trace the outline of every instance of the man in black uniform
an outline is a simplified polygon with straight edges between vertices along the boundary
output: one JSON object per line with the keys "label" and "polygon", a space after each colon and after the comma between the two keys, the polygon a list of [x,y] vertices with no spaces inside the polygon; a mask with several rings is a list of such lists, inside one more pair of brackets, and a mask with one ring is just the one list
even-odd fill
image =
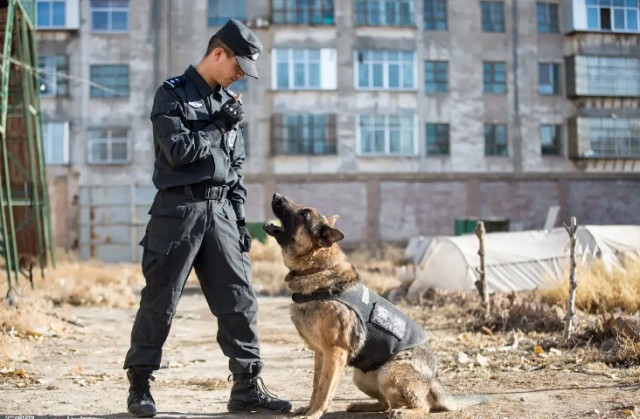
{"label": "man in black uniform", "polygon": [[141,266],[147,283],[142,291],[140,305],[131,333],[131,345],[124,364],[130,384],[128,403],[129,412],[139,417],[156,415],[156,408],[149,387],[152,372],[160,366],[163,345],[168,335],[172,319],[191,267],[195,270],[208,305],[218,321],[217,341],[227,357],[234,382],[228,404],[229,412],[264,411],[282,413],[290,411],[291,403],[278,399],[266,390],[259,376],[262,368],[257,337],[257,300],[251,285],[251,266],[247,255],[252,241],[245,225],[244,203],[247,192],[243,184],[242,167],[245,157],[243,138],[238,126],[244,115],[241,101],[227,87],[245,75],[257,78],[256,61],[263,48],[255,34],[239,21],[231,20],[210,39],[205,56],[196,66],[190,66],[183,75],[166,80],[156,93],[151,116],[153,127],[155,158],[153,181],[158,191],[150,211],[151,217],[141,244],[144,248]]}

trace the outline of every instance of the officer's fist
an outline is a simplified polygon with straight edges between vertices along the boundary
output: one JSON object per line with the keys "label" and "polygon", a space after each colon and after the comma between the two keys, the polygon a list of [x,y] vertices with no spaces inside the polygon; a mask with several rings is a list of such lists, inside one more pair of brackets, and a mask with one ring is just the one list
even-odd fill
{"label": "officer's fist", "polygon": [[238,101],[239,96],[229,99],[229,100],[223,104],[219,112],[219,117],[224,124],[226,129],[229,130],[244,118],[244,111],[241,102]]}

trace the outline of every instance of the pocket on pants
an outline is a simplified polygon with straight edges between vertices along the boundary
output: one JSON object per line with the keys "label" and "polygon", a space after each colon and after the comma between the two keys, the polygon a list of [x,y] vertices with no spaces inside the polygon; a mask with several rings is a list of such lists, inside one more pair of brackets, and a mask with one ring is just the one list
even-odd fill
{"label": "pocket on pants", "polygon": [[159,246],[158,239],[162,239],[166,241],[179,241],[187,237],[189,233],[189,218],[188,220],[189,208],[187,205],[163,206],[154,204],[150,210],[151,216],[149,224],[149,231],[152,231],[156,242],[150,244],[153,246]]}

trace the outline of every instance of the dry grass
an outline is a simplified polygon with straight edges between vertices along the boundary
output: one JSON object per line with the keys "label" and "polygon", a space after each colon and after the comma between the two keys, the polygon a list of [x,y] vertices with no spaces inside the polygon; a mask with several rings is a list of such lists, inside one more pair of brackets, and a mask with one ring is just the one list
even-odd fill
{"label": "dry grass", "polygon": [[[576,308],[591,313],[600,313],[611,312],[618,309],[628,313],[635,313],[640,311],[640,259],[628,259],[625,264],[625,271],[615,270],[608,272],[602,262],[598,261],[586,267],[578,268],[577,273]],[[568,299],[568,276],[562,286],[550,289],[543,289],[539,291],[542,302],[565,307]]]}

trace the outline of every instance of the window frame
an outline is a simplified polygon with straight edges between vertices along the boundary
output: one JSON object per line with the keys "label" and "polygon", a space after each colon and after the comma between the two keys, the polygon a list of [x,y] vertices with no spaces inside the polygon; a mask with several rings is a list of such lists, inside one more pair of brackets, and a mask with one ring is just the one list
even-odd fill
{"label": "window frame", "polygon": [[[293,10],[289,7],[289,0],[271,0],[271,23],[278,25],[300,25],[323,26],[335,26],[335,5],[333,0],[310,0],[309,7],[304,10],[300,7],[300,0],[292,0],[295,2]],[[295,19],[288,19],[293,15]],[[278,2],[281,6],[277,7]],[[315,16],[316,11],[319,15]],[[299,18],[303,15],[303,19]],[[329,11],[331,15],[328,15]]]}
{"label": "window frame", "polygon": [[[500,61],[483,61],[483,94],[507,94],[507,85],[506,62]],[[497,66],[502,66],[502,83],[498,78]],[[487,65],[491,65],[491,69],[489,74],[490,80],[487,79]],[[496,87],[502,85],[503,91],[496,91]],[[492,89],[487,90],[488,82]]]}
{"label": "window frame", "polygon": [[[423,29],[426,31],[448,31],[448,0],[423,0]],[[437,16],[443,12],[438,9],[443,7],[441,6],[444,5],[444,21]]]}
{"label": "window frame", "polygon": [[[506,33],[505,1],[497,1],[481,0],[481,28],[483,33]],[[489,18],[489,20],[485,20],[485,16]],[[488,11],[484,10],[489,7]],[[497,19],[501,16],[501,20]]]}
{"label": "window frame", "polygon": [[[99,1],[110,1],[109,6],[94,6],[94,0],[90,0],[89,4],[90,26],[91,33],[114,34],[122,34],[129,33],[131,20],[130,17],[131,12],[130,8],[131,4],[131,0],[96,0]],[[113,29],[113,17],[114,13],[126,13],[126,29]],[[105,13],[107,16],[107,29],[96,29],[95,24],[95,13]],[[127,1],[127,6],[114,6],[111,2]]]}
{"label": "window frame", "polygon": [[[427,157],[447,157],[451,155],[450,128],[450,124],[446,123],[425,123],[425,150]],[[434,152],[429,151],[434,148],[438,150]],[[429,137],[432,131],[433,136]]]}
{"label": "window frame", "polygon": [[[66,18],[67,8],[67,2],[64,0],[36,0],[35,7],[35,20],[37,30],[44,29],[65,29],[67,26]],[[54,24],[53,20],[54,18],[54,14],[53,9],[54,3],[62,4],[63,11],[62,16],[64,21],[60,24]],[[39,5],[42,4],[49,4],[48,17],[48,24],[44,25],[40,25],[40,16]]]}
{"label": "window frame", "polygon": [[575,90],[574,94],[578,96],[610,97],[640,97],[640,57],[632,56],[577,55],[575,55],[573,68],[575,83]]}
{"label": "window frame", "polygon": [[[552,62],[538,62],[538,93],[542,95],[562,95],[562,68],[560,63]],[[543,76],[545,72],[551,83],[543,83]],[[545,88],[550,86],[550,90]],[[544,66],[547,69],[543,70]]]}
{"label": "window frame", "polygon": [[[585,0],[586,16],[586,23],[588,30],[603,32],[615,32],[640,33],[640,8],[637,0],[623,0],[623,6],[613,4],[618,0]],[[621,12],[623,16],[624,28],[616,27],[616,14]],[[603,27],[602,21],[605,9],[608,10],[609,27]],[[629,24],[631,20],[630,15],[635,14],[635,28],[630,29]],[[634,2],[636,6],[626,6]],[[595,24],[592,24],[592,18],[595,18]]]}
{"label": "window frame", "polygon": [[[385,0],[353,0],[353,20],[354,26],[391,27],[416,27],[415,16],[415,0],[395,0],[391,1]],[[393,4],[392,17],[393,22],[388,23],[389,11],[387,7]],[[372,12],[377,13],[376,22],[372,18]],[[363,13],[359,12],[359,5],[362,5]],[[403,6],[409,6],[407,10],[403,10]],[[372,7],[375,3],[376,7]]]}
{"label": "window frame", "polygon": [[[485,157],[509,157],[509,147],[508,128],[506,123],[484,123],[484,153]],[[504,137],[504,144],[498,144],[498,129],[502,129]],[[503,147],[505,153],[501,154],[499,147]],[[489,140],[493,140],[491,144]]]}
{"label": "window frame", "polygon": [[[92,165],[124,165],[131,164],[132,160],[132,142],[130,138],[130,130],[125,127],[108,127],[100,128],[99,127],[87,129],[88,136],[87,147],[87,164]],[[94,160],[93,155],[94,147],[100,144],[106,144],[107,148],[108,160]],[[113,147],[114,143],[120,144],[124,144],[126,149],[126,159],[115,159],[113,156]],[[107,138],[93,138],[91,133],[100,132],[100,131],[109,133]],[[113,137],[113,131],[122,131],[126,132],[126,137]]]}
{"label": "window frame", "polygon": [[[42,157],[45,165],[70,165],[70,136],[69,121],[59,121],[54,120],[50,121],[41,121],[41,147],[43,155]],[[63,125],[63,130],[62,147],[56,143],[55,139],[52,134],[52,130],[55,125]],[[62,161],[52,161],[52,149],[63,149]]]}
{"label": "window frame", "polygon": [[[233,19],[245,21],[247,17],[246,8],[246,0],[207,0],[207,27],[219,27],[224,25],[228,20]],[[231,12],[225,12],[232,9],[227,6],[230,4],[236,8]]]}
{"label": "window frame", "polygon": [[[92,64],[90,67],[90,81],[93,85],[90,85],[90,93],[89,95],[91,99],[118,98],[130,97],[130,69],[128,64]],[[115,67],[126,68],[126,94],[123,93],[119,94],[118,91],[120,85],[115,83],[111,84],[105,83],[102,79],[96,80],[94,73],[99,67],[104,70],[108,67]],[[109,90],[102,89],[103,87]],[[101,77],[107,77],[106,75]],[[100,87],[94,86],[99,85]]]}
{"label": "window frame", "polygon": [[[536,12],[537,30],[538,34],[556,34],[560,33],[560,9],[558,3],[542,2],[536,2]],[[544,21],[540,20],[542,10],[544,17]]]}
{"label": "window frame", "polygon": [[[356,142],[357,140],[356,155],[359,157],[416,157],[418,154],[418,119],[416,113],[408,114],[400,114],[396,113],[390,114],[364,113],[359,113],[356,117]],[[379,118],[384,118],[384,150],[381,152],[377,151],[369,152],[363,152],[363,135],[362,118],[367,117],[372,119]],[[403,118],[411,118],[411,134],[412,150],[409,152],[391,152],[390,127],[389,121],[391,117],[397,117],[401,122]],[[404,127],[400,122],[398,130],[401,131],[408,131],[408,128]],[[380,126],[375,123],[371,125],[373,130],[379,130]]]}
{"label": "window frame", "polygon": [[[337,156],[337,114],[327,113],[319,113],[301,112],[299,113],[276,113],[271,116],[271,155],[276,156]],[[322,136],[316,136],[320,131]],[[305,130],[309,136],[304,135]]]}
{"label": "window frame", "polygon": [[[562,156],[562,149],[563,145],[562,136],[562,124],[540,124],[539,128],[539,132],[541,148],[541,156]],[[544,142],[546,141],[545,132],[546,130],[551,130],[548,132],[551,136],[548,138],[552,141],[548,144]]]}
{"label": "window frame", "polygon": [[[363,91],[377,90],[402,91],[415,91],[418,89],[417,82],[417,56],[416,51],[392,50],[354,50],[354,85],[356,90]],[[411,53],[411,68],[412,76],[411,87],[404,87],[404,64],[410,62],[404,60],[404,53]],[[398,76],[398,87],[390,87],[389,69],[391,65],[399,65]],[[369,69],[367,70],[368,78],[368,82],[366,86],[360,86],[360,65],[368,65]],[[374,66],[382,64],[382,85],[378,86],[374,84],[375,82]],[[389,59],[389,53],[396,53],[401,59]],[[375,54],[382,54],[382,58],[377,58],[373,56]]]}
{"label": "window frame", "polygon": [[[61,54],[54,55],[40,55],[38,58],[38,91],[41,98],[46,97],[70,97],[69,80],[67,76],[69,72],[69,56]],[[52,93],[48,94],[42,88],[43,84],[47,86],[51,86]],[[58,92],[63,90],[63,94]]]}
{"label": "window frame", "polygon": [[[428,94],[436,94],[449,92],[449,62],[442,60],[426,60],[424,63],[424,68],[425,92]],[[433,80],[430,80],[430,76],[428,70],[429,65],[433,65]],[[442,65],[444,65],[444,79],[441,77],[443,73],[442,69],[437,68]],[[444,85],[444,89],[440,88]],[[429,88],[430,85],[434,87]]]}

